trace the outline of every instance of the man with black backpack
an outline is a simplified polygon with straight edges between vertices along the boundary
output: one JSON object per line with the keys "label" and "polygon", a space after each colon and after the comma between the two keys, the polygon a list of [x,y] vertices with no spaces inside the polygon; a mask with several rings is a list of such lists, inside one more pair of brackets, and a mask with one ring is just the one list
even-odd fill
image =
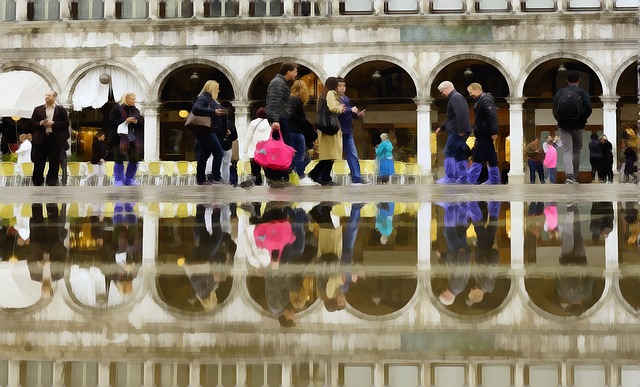
{"label": "man with black backpack", "polygon": [[582,137],[586,123],[592,112],[590,98],[587,92],[579,87],[580,76],[577,71],[572,70],[567,73],[566,79],[568,86],[558,90],[554,98],[553,111],[554,117],[558,123],[560,138],[563,144],[563,160],[565,168],[567,184],[576,184],[579,170],[580,158],[582,147]]}

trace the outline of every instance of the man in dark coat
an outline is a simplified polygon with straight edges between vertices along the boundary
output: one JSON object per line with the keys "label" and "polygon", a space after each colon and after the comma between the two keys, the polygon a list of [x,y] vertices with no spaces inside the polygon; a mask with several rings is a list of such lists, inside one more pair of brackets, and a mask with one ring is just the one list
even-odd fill
{"label": "man in dark coat", "polygon": [[480,175],[484,163],[488,162],[488,184],[500,184],[501,182],[496,149],[494,143],[498,133],[498,125],[497,108],[495,102],[491,93],[483,92],[482,86],[478,83],[473,82],[467,88],[469,93],[476,101],[474,107],[475,122],[474,125],[474,135],[476,139],[473,151],[473,162],[469,171],[469,184],[476,184]]}
{"label": "man in dark coat", "polygon": [[49,167],[46,179],[46,185],[51,186],[55,186],[59,185],[58,177],[61,149],[68,148],[68,139],[70,135],[69,128],[69,120],[67,110],[63,107],[56,104],[57,93],[53,91],[47,91],[45,94],[45,104],[39,106],[34,109],[31,119],[31,123],[33,135],[32,148],[32,154],[31,158],[34,163],[34,168],[32,180],[34,186],[41,186],[45,183],[44,172],[46,162],[49,161]]}

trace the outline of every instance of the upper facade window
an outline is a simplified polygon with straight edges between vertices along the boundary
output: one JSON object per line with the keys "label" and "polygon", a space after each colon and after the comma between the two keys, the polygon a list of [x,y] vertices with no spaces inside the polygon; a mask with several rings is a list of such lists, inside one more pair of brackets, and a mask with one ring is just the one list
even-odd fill
{"label": "upper facade window", "polygon": [[614,7],[617,9],[622,9],[637,10],[640,6],[640,0],[615,0]]}
{"label": "upper facade window", "polygon": [[104,19],[104,5],[103,0],[80,0],[78,1],[73,1],[71,4],[71,19],[82,20],[89,20]]}
{"label": "upper facade window", "polygon": [[414,0],[389,0],[385,2],[385,13],[418,13],[418,1]]}
{"label": "upper facade window", "polygon": [[282,16],[284,13],[284,5],[282,1],[278,0],[257,0],[249,2],[249,10],[250,16],[258,17],[271,16]]}
{"label": "upper facade window", "polygon": [[[205,17],[236,17],[239,13],[239,2],[231,0],[207,0],[204,4],[204,13]],[[190,2],[184,0],[182,2]]]}
{"label": "upper facade window", "polygon": [[569,10],[601,10],[601,0],[568,0],[567,5]]}
{"label": "upper facade window", "polygon": [[148,17],[148,4],[147,0],[120,0],[116,2],[116,18],[121,19],[144,19]]}
{"label": "upper facade window", "polygon": [[60,18],[60,5],[59,0],[32,0],[27,3],[27,20],[56,20]]}
{"label": "upper facade window", "polygon": [[158,4],[159,6],[158,16],[161,18],[188,18],[193,16],[193,4],[191,0],[164,0]]}
{"label": "upper facade window", "polygon": [[439,12],[443,13],[465,12],[464,1],[462,0],[433,0],[431,3],[431,11],[435,13],[439,13]]}
{"label": "upper facade window", "polygon": [[555,0],[522,0],[522,9],[525,11],[554,11],[556,8],[556,4]]}
{"label": "upper facade window", "polygon": [[346,0],[340,3],[340,13],[345,14],[372,14],[374,10],[373,7],[373,2],[370,0]]}
{"label": "upper facade window", "polygon": [[480,12],[505,12],[510,10],[511,1],[507,0],[480,0],[476,2],[476,9]]}
{"label": "upper facade window", "polygon": [[16,7],[15,0],[8,0],[4,1],[0,1],[0,20],[7,21],[12,21],[16,19]]}

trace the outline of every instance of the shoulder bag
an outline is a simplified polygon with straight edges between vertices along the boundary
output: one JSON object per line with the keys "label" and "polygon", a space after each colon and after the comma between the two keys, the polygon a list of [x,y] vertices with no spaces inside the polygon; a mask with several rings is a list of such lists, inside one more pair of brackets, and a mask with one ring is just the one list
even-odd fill
{"label": "shoulder bag", "polygon": [[326,98],[320,100],[317,112],[316,119],[316,126],[318,130],[324,134],[329,135],[334,135],[340,130],[340,126],[338,116],[330,111],[329,110],[327,105]]}
{"label": "shoulder bag", "polygon": [[195,115],[190,111],[185,121],[185,128],[195,131],[199,132],[204,131],[211,131],[211,117],[207,116],[199,116]]}

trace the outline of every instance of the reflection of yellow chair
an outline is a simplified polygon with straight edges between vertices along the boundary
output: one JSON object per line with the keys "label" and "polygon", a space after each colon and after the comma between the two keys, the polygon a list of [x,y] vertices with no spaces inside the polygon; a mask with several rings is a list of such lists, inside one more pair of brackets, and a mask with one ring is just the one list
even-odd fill
{"label": "reflection of yellow chair", "polygon": [[406,169],[405,175],[404,180],[405,178],[405,183],[412,182],[410,183],[416,184],[420,183],[422,172],[420,164],[414,163],[405,163]]}
{"label": "reflection of yellow chair", "polygon": [[15,163],[11,162],[0,162],[0,176],[2,179],[2,185],[4,186],[15,185],[17,177],[15,170]]}
{"label": "reflection of yellow chair", "polygon": [[344,160],[340,160],[333,163],[332,172],[333,180],[340,182],[340,184],[346,185],[349,184],[350,168],[349,170],[348,163]]}
{"label": "reflection of yellow chair", "polygon": [[177,203],[176,208],[176,216],[179,218],[185,218],[189,216],[189,207],[187,203]]}
{"label": "reflection of yellow chair", "polygon": [[376,204],[374,203],[367,203],[362,207],[361,212],[361,217],[375,217],[377,210]]}
{"label": "reflection of yellow chair", "polygon": [[419,202],[410,202],[406,204],[406,210],[409,214],[413,215],[417,214],[421,207],[421,203]]}
{"label": "reflection of yellow chair", "polygon": [[394,207],[394,215],[400,215],[406,212],[406,203],[402,202],[395,202]]}
{"label": "reflection of yellow chair", "polygon": [[406,165],[404,162],[398,161],[394,161],[394,174],[395,175],[391,176],[390,182],[393,182],[394,179],[397,179],[398,183],[403,184],[406,172]]}
{"label": "reflection of yellow chair", "polygon": [[347,216],[347,206],[349,206],[349,204],[344,202],[343,203],[339,203],[333,206],[332,209],[332,214],[333,214],[339,217],[343,217]]}
{"label": "reflection of yellow chair", "polygon": [[2,219],[8,220],[14,217],[14,208],[12,204],[3,204],[0,210],[0,215]]}

